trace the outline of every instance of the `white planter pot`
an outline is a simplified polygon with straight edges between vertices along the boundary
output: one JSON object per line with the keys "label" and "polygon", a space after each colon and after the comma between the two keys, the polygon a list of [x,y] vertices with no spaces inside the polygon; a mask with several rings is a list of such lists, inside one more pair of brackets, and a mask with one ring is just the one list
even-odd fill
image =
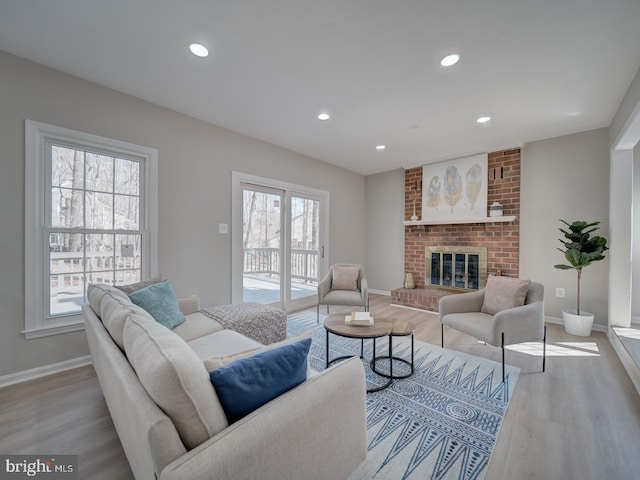
{"label": "white planter pot", "polygon": [[575,309],[563,309],[562,314],[563,312],[564,327],[566,332],[573,335],[582,336],[590,336],[595,314],[581,310],[580,315],[577,315]]}

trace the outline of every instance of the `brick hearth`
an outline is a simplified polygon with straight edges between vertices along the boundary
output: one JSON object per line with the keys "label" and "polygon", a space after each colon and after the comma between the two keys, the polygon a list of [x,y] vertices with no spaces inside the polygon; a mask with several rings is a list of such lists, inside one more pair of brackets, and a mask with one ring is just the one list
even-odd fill
{"label": "brick hearth", "polygon": [[413,289],[400,288],[392,290],[392,304],[407,306],[437,312],[439,299],[444,296],[453,293],[442,289],[427,288]]}
{"label": "brick hearth", "polygon": [[[452,291],[435,289],[425,285],[425,247],[442,245],[457,246],[483,246],[487,248],[487,267],[489,275],[519,276],[520,167],[521,152],[518,148],[488,153],[488,205],[498,200],[503,206],[504,216],[515,215],[516,221],[508,223],[487,223],[405,226],[404,262],[405,272],[413,272],[416,288],[412,290],[399,288],[392,291],[392,303],[437,312],[438,299]],[[409,220],[413,212],[414,200],[416,207],[416,215],[421,219],[421,200],[422,166],[405,170],[405,220]]]}

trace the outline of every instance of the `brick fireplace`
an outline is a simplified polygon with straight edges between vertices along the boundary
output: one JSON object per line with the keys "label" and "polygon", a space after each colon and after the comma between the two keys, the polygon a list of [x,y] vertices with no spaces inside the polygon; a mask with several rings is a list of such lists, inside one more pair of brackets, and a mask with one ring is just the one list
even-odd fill
{"label": "brick fireplace", "polygon": [[[519,148],[488,153],[488,171],[487,200],[488,206],[495,201],[503,204],[503,216],[516,216],[515,221],[506,223],[484,223],[421,225],[405,225],[404,260],[404,270],[413,274],[416,285],[415,289],[398,288],[392,291],[392,303],[426,310],[437,311],[439,298],[452,292],[452,289],[431,286],[427,280],[427,247],[486,247],[486,274],[491,275],[519,276],[520,172],[521,152]],[[414,201],[416,206],[416,215],[421,219],[422,175],[422,166],[405,170],[405,211],[404,220],[409,220],[413,212]]]}

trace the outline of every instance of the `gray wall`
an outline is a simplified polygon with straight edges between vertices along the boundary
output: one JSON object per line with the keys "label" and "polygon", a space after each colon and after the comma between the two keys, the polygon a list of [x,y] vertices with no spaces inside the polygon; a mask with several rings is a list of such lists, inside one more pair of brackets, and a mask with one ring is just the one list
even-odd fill
{"label": "gray wall", "polygon": [[329,260],[365,263],[365,254],[362,239],[352,233],[365,231],[365,178],[360,175],[218,127],[19,58],[0,52],[0,136],[2,173],[0,177],[0,265],[0,376],[78,357],[88,354],[84,331],[25,341],[22,332],[24,321],[24,120],[29,119],[154,148],[159,151],[159,271],[171,281],[178,295],[198,294],[205,306],[230,302],[230,236],[217,234],[217,223],[230,223],[231,170],[235,170],[330,191]]}
{"label": "gray wall", "polygon": [[[640,104],[640,68],[631,83],[629,88],[621,101],[621,103],[609,127],[609,141],[610,145],[614,145],[618,141],[629,121],[633,119],[634,110],[637,109]],[[633,140],[632,147],[637,141],[637,129],[634,142]]]}
{"label": "gray wall", "polygon": [[402,223],[404,212],[404,169],[399,169],[366,177],[366,270],[369,287],[386,293],[402,286],[404,265],[404,227]]}
{"label": "gray wall", "polygon": [[[523,147],[522,156],[520,277],[537,280],[545,285],[545,313],[549,316],[561,318],[563,308],[575,308],[576,298],[576,272],[553,269],[554,264],[563,263],[564,257],[556,248],[561,246],[558,240],[562,234],[557,230],[561,225],[557,219],[595,221],[601,221],[599,234],[607,238],[609,209],[609,150],[608,129],[600,129],[529,143]],[[608,259],[593,264],[583,271],[581,290],[581,309],[595,313],[597,324],[606,325],[608,313]],[[558,287],[565,288],[566,298],[557,298],[554,291]]]}
{"label": "gray wall", "polygon": [[635,241],[632,242],[632,292],[631,299],[632,303],[631,308],[632,321],[640,323],[640,295],[633,292],[640,292],[640,242],[636,239],[640,239],[640,143],[638,143],[634,149],[633,154],[633,202],[634,206],[633,211],[633,238]]}

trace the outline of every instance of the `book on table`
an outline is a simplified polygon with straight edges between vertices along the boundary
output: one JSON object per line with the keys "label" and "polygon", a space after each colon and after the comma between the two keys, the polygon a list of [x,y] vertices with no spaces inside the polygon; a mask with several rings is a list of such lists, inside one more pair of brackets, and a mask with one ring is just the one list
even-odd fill
{"label": "book on table", "polygon": [[370,312],[353,312],[349,315],[345,315],[345,324],[355,326],[370,326],[374,325],[374,318],[370,314]]}

